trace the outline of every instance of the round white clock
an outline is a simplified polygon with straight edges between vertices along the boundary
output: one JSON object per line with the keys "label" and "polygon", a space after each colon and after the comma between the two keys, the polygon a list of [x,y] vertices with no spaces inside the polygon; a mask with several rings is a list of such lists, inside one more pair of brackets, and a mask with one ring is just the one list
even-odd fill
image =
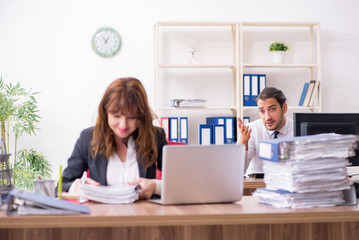
{"label": "round white clock", "polygon": [[121,46],[121,37],[119,33],[114,29],[110,27],[103,27],[99,29],[94,33],[94,34],[91,41],[91,45],[96,54],[103,57],[110,57],[116,54],[119,50]]}

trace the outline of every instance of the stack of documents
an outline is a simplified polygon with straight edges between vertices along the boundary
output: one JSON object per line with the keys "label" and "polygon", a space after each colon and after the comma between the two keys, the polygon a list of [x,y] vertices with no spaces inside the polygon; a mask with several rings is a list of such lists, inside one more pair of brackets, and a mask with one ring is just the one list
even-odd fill
{"label": "stack of documents", "polygon": [[171,99],[171,107],[203,107],[206,100],[202,99]]}
{"label": "stack of documents", "polygon": [[124,189],[123,187],[115,186],[95,186],[87,184],[82,184],[80,190],[80,201],[84,201],[86,199],[98,202],[110,204],[115,204],[132,203],[138,200],[140,190],[139,185],[129,187]]}
{"label": "stack of documents", "polygon": [[296,208],[340,205],[344,203],[343,191],[351,188],[351,183],[348,177],[346,166],[349,165],[347,158],[355,155],[356,142],[358,141],[358,137],[354,135],[322,134],[316,135],[283,139],[264,140],[260,141],[258,157],[264,160],[263,167],[265,175],[264,180],[266,184],[266,189],[257,189],[254,195],[258,197],[260,202],[269,204],[279,207],[287,207]]}
{"label": "stack of documents", "polygon": [[10,190],[7,209],[7,216],[28,215],[52,215],[73,214],[90,213],[89,207],[84,205],[72,203],[44,195],[30,192],[24,190],[16,189]]}

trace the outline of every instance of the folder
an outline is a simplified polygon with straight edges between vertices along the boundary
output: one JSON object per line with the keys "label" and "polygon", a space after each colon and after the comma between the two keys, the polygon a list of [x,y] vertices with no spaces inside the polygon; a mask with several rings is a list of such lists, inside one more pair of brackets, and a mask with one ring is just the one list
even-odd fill
{"label": "folder", "polygon": [[251,99],[250,101],[251,97],[250,95],[251,93],[250,87],[251,79],[251,75],[249,74],[244,74],[243,77],[243,106],[252,106],[250,105]]}
{"label": "folder", "polygon": [[252,74],[251,77],[251,91],[250,106],[257,106],[257,104],[256,100],[258,96],[259,86],[259,79],[257,74]]}
{"label": "folder", "polygon": [[208,145],[213,144],[213,125],[211,124],[200,124],[199,127],[199,144],[204,145]]}
{"label": "folder", "polygon": [[[342,135],[329,133],[321,134],[311,135],[305,136],[299,136],[288,138],[280,138],[274,139],[260,140],[259,143],[258,157],[263,160],[266,160],[278,162],[285,161],[296,155],[291,156],[292,152],[296,149],[300,148],[302,153],[304,150],[302,149],[308,149],[305,151],[309,151],[316,152],[313,150],[319,143],[322,149],[335,149],[331,151],[322,151],[319,148],[321,158],[327,157],[327,155],[333,158],[333,152],[339,151],[344,149],[346,155],[350,153],[350,146],[355,146],[351,143],[358,140],[356,135]],[[304,157],[308,158],[308,154]]]}
{"label": "folder", "polygon": [[259,94],[266,86],[266,75],[264,74],[260,74],[258,75],[259,79]]}
{"label": "folder", "polygon": [[312,95],[313,87],[314,89],[315,80],[311,80],[309,83],[309,84],[306,96],[303,103],[303,106],[306,107],[309,105],[310,96]]}
{"label": "folder", "polygon": [[225,125],[225,117],[207,117],[206,120],[206,124],[211,124],[215,125],[213,124]]}
{"label": "folder", "polygon": [[184,143],[188,144],[188,118],[186,117],[180,117],[180,140],[178,140],[182,143]]}
{"label": "folder", "polygon": [[308,106],[311,107],[314,105],[314,102],[319,90],[319,86],[320,82],[318,80],[314,80],[315,82],[312,92],[309,102]]}
{"label": "folder", "polygon": [[250,123],[250,117],[248,116],[244,116],[243,119],[243,124],[246,125]]}
{"label": "folder", "polygon": [[166,135],[166,140],[169,141],[169,118],[167,117],[161,117],[161,126],[164,130]]}
{"label": "folder", "polygon": [[178,118],[176,117],[169,117],[169,141],[178,142]]}
{"label": "folder", "polygon": [[225,136],[226,132],[225,129],[225,125],[220,125],[216,124],[214,125],[213,126],[213,144],[220,145],[226,144],[225,143]]}
{"label": "folder", "polygon": [[234,117],[225,117],[225,121],[226,135],[226,142],[227,144],[231,143],[235,143],[236,141],[236,118]]}
{"label": "folder", "polygon": [[304,85],[300,99],[299,104],[299,106],[303,106],[304,100],[306,96],[308,90],[309,84],[309,82],[305,82]]}
{"label": "folder", "polygon": [[82,213],[89,214],[90,210],[88,206],[83,205],[55,198],[18,189],[13,189],[9,192],[8,197],[7,216],[28,215],[49,215],[80,214]]}

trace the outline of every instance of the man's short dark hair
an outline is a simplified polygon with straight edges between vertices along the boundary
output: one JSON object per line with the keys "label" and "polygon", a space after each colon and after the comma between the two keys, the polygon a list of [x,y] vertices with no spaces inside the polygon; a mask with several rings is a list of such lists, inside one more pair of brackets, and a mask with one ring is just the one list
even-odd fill
{"label": "man's short dark hair", "polygon": [[257,102],[259,99],[264,100],[271,98],[275,98],[280,105],[281,108],[286,101],[287,100],[283,92],[280,90],[276,88],[272,87],[266,87],[260,92],[257,98]]}

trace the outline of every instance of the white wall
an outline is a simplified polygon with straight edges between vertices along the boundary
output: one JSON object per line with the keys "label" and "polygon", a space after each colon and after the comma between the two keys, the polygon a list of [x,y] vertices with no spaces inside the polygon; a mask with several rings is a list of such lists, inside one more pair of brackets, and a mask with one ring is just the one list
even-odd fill
{"label": "white wall", "polygon": [[[0,0],[0,74],[6,82],[20,82],[25,87],[41,92],[38,98],[41,118],[40,129],[36,137],[23,136],[18,143],[23,147],[32,147],[46,155],[53,165],[54,179],[58,178],[58,164],[65,165],[81,130],[94,124],[99,101],[107,85],[117,77],[134,76],[143,81],[152,105],[153,101],[153,26],[156,21],[284,21],[320,22],[322,37],[322,58],[323,112],[359,112],[358,78],[359,48],[359,16],[357,12],[359,2],[355,0],[342,1],[330,0],[300,0],[291,1],[277,0],[273,1],[261,0],[252,1],[240,0],[202,0],[198,1],[188,0],[177,1],[167,0],[117,0],[76,0],[49,1],[43,0]],[[90,40],[94,32],[101,26],[112,26],[120,32],[123,42],[120,52],[112,58],[105,59],[95,55],[90,46]]]}

